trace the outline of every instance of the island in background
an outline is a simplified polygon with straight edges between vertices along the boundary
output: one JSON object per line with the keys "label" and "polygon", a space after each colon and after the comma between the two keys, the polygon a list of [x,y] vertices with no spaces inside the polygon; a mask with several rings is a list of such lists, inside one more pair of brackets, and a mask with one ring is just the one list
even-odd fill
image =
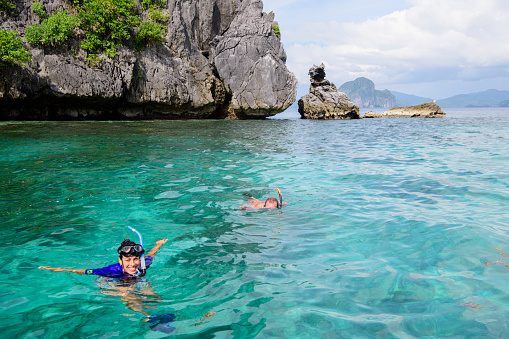
{"label": "island in background", "polygon": [[371,80],[361,76],[353,81],[347,82],[340,86],[338,90],[341,92],[345,93],[356,106],[363,108],[367,107],[372,108],[376,107],[391,108],[397,105],[395,96],[390,91],[386,89],[382,91],[375,89],[375,84]]}
{"label": "island in background", "polygon": [[[361,108],[388,108],[412,106],[435,101],[433,98],[422,97],[389,90],[376,90],[373,81],[364,77],[360,77],[352,81],[347,82],[339,87],[339,91],[347,94],[351,101]],[[436,103],[441,107],[507,107],[509,100],[509,91],[499,91],[494,89],[475,93],[457,95],[449,98],[441,99],[436,99]]]}

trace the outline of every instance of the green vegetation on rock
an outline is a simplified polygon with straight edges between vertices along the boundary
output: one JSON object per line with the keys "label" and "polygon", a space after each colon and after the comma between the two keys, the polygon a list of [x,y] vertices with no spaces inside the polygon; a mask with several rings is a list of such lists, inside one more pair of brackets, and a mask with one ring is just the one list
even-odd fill
{"label": "green vegetation on rock", "polygon": [[164,38],[166,33],[166,26],[153,22],[147,21],[149,22],[145,21],[140,24],[138,33],[135,39],[135,44],[138,51],[139,51],[144,47],[148,45],[157,43],[161,42]]}
{"label": "green vegetation on rock", "polygon": [[31,7],[33,12],[39,17],[39,18],[44,19],[47,15],[44,4],[40,3],[42,2],[34,2]]}
{"label": "green vegetation on rock", "polygon": [[142,8],[146,10],[155,6],[162,8],[166,6],[167,4],[167,0],[142,0]]}
{"label": "green vegetation on rock", "polygon": [[15,9],[15,6],[8,0],[0,0],[0,14],[7,13],[11,10]]}
{"label": "green vegetation on rock", "polygon": [[152,8],[150,8],[149,11],[149,17],[151,21],[156,22],[166,22],[170,19],[169,15],[164,14],[160,9]]}
{"label": "green vegetation on rock", "polygon": [[277,37],[280,37],[281,35],[279,25],[277,23],[273,23],[272,25],[272,29],[274,33]]}
{"label": "green vegetation on rock", "polygon": [[86,39],[81,43],[81,48],[92,53],[103,51],[109,57],[113,57],[119,54],[118,48],[123,45],[123,41],[131,38],[130,27],[139,25],[140,19],[135,13],[135,3],[130,0],[88,0],[82,6],[79,16],[81,21],[80,26],[85,31]]}
{"label": "green vegetation on rock", "polygon": [[31,60],[32,56],[30,52],[23,47],[23,44],[20,38],[17,38],[17,33],[14,31],[0,30],[0,67],[3,67],[7,64],[20,64],[24,65],[26,61],[27,62]]}
{"label": "green vegetation on rock", "polygon": [[39,25],[28,26],[25,31],[25,37],[28,42],[33,45],[43,44],[44,45],[53,45],[61,43],[72,37],[74,28],[78,26],[79,20],[77,17],[69,15],[66,11],[60,10],[55,14],[46,19]]}
{"label": "green vegetation on rock", "polygon": [[[54,45],[62,43],[75,35],[75,28],[79,27],[83,31],[84,37],[80,47],[90,53],[96,59],[98,53],[104,52],[106,56],[111,58],[119,55],[118,48],[130,39],[133,31],[138,31],[134,41],[138,51],[150,44],[161,42],[165,36],[166,27],[159,23],[168,21],[170,17],[157,8],[150,8],[148,15],[151,21],[142,22],[140,16],[136,11],[136,3],[131,0],[76,0],[74,3],[77,8],[78,13],[75,17],[62,10],[46,19],[40,24],[35,24],[26,28],[25,35],[28,42],[33,45]],[[46,15],[44,5],[36,1],[32,6],[32,10],[42,19]],[[148,1],[146,6],[155,4],[160,6],[163,1]]]}

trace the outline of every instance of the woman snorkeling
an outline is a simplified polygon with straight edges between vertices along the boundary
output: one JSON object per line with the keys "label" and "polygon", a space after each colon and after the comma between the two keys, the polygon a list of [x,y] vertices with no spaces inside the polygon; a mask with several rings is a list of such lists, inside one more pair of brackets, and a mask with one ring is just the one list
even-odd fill
{"label": "woman snorkeling", "polygon": [[126,238],[121,244],[117,251],[119,255],[118,263],[101,268],[93,269],[70,269],[58,267],[57,268],[48,266],[39,266],[39,269],[45,269],[54,272],[70,272],[78,274],[95,275],[105,276],[115,278],[132,278],[144,275],[146,270],[151,264],[155,255],[168,240],[169,239],[163,239],[156,241],[156,245],[149,251],[146,257],[144,257],[144,249],[142,244],[137,244]]}
{"label": "woman snorkeling", "polygon": [[133,284],[135,278],[144,276],[147,268],[149,268],[156,254],[169,239],[163,239],[156,241],[156,245],[148,252],[146,258],[144,255],[143,239],[140,233],[130,226],[129,228],[139,236],[139,244],[128,239],[124,239],[117,250],[118,255],[118,263],[104,267],[95,269],[69,269],[60,267],[56,268],[48,266],[39,266],[39,269],[45,269],[54,272],[70,272],[78,274],[97,275],[112,278],[120,282],[127,282],[126,286],[125,284],[107,287],[108,291],[101,292],[106,295],[111,295],[120,296],[125,303],[127,308],[131,310],[142,314],[146,317],[141,321],[152,323],[150,328],[155,331],[159,331],[165,333],[170,333],[176,329],[169,325],[175,319],[175,315],[170,313],[155,315],[151,315],[144,311],[144,307],[146,302],[145,297],[160,298],[152,289],[143,288],[143,293],[135,293]]}
{"label": "woman snorkeling", "polygon": [[273,197],[269,197],[268,199],[264,200],[260,200],[255,198],[247,192],[243,194],[251,198],[249,203],[244,205],[240,206],[240,209],[247,210],[268,209],[272,209],[276,208],[280,209],[286,202],[283,202],[282,198],[282,194],[280,190],[276,188],[279,196],[279,200]]}

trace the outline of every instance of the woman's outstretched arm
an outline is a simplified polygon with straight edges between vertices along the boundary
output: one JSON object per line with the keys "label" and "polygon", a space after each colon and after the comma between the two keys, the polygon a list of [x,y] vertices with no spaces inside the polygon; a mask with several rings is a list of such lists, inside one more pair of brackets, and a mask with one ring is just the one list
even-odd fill
{"label": "woman's outstretched arm", "polygon": [[86,269],[67,269],[59,267],[57,268],[52,267],[48,266],[40,266],[37,268],[42,269],[44,269],[49,270],[53,272],[70,272],[75,273],[80,275],[85,274]]}
{"label": "woman's outstretched arm", "polygon": [[167,239],[163,239],[156,241],[156,246],[155,246],[151,249],[147,255],[147,256],[151,256],[153,258],[160,249],[162,245],[163,245],[169,240]]}

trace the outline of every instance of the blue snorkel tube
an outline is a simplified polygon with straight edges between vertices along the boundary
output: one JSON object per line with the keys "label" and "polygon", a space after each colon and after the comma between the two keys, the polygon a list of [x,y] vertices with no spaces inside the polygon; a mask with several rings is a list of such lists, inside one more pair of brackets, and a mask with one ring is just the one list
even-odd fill
{"label": "blue snorkel tube", "polygon": [[[143,253],[140,257],[140,267],[139,272],[140,270],[140,276],[144,276],[146,273],[146,268],[144,255]],[[143,248],[144,249],[142,234],[135,229],[129,226],[128,227],[129,229],[138,235],[139,239],[139,243]]]}

